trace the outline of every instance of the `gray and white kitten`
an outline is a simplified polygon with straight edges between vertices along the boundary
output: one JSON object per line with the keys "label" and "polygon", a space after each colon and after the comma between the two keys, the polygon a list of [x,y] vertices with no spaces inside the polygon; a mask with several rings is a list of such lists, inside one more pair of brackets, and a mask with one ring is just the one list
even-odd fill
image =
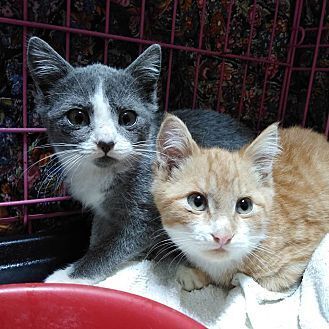
{"label": "gray and white kitten", "polygon": [[[150,192],[152,177],[152,164],[155,157],[155,139],[164,113],[158,113],[157,94],[157,82],[160,74],[161,58],[161,50],[159,45],[152,45],[125,69],[116,69],[100,64],[74,68],[57,53],[45,41],[33,36],[28,42],[28,66],[36,87],[36,108],[48,130],[48,136],[66,173],[65,180],[73,197],[92,210],[94,216],[89,249],[82,258],[65,269],[57,271],[45,280],[48,282],[94,283],[101,281],[123,264],[139,256],[154,245],[155,232],[161,228],[161,222]],[[173,112],[186,123],[195,141],[203,146],[216,146],[233,149],[239,148],[253,137],[250,131],[228,116],[211,111],[189,110],[183,110]]]}

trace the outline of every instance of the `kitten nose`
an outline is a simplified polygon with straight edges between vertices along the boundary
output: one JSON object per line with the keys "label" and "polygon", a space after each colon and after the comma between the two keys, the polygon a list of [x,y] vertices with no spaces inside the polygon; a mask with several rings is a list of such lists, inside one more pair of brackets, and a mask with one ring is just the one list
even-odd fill
{"label": "kitten nose", "polygon": [[101,149],[102,149],[105,154],[107,154],[112,148],[113,150],[114,144],[114,142],[105,142],[101,141],[97,143],[97,146]]}
{"label": "kitten nose", "polygon": [[215,234],[211,234],[213,238],[213,240],[221,246],[221,247],[225,245],[229,244],[233,237],[233,235],[225,235]]}

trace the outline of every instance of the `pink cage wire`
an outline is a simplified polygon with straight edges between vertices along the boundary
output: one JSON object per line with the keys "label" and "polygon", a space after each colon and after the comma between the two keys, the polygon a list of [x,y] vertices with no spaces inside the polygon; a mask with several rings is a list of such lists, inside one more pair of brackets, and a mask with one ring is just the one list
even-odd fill
{"label": "pink cage wire", "polygon": [[[304,2],[303,0],[296,0],[292,20],[292,25],[286,60],[282,62],[275,61],[271,56],[280,3],[280,0],[273,0],[274,12],[273,24],[268,49],[268,57],[256,57],[251,54],[251,49],[255,19],[256,0],[253,1],[253,9],[250,30],[246,53],[242,55],[233,54],[228,52],[228,38],[230,33],[231,15],[235,0],[229,2],[226,24],[226,32],[223,52],[203,49],[203,41],[206,11],[206,1],[204,1],[200,18],[200,27],[197,47],[188,47],[175,44],[175,29],[177,9],[179,0],[174,0],[172,16],[172,21],[169,44],[144,38],[144,25],[146,0],[141,0],[140,25],[139,37],[135,38],[110,33],[110,20],[111,0],[106,0],[106,7],[105,28],[103,32],[74,28],[70,27],[71,9],[71,0],[66,1],[66,22],[63,26],[47,24],[28,20],[28,0],[23,0],[23,19],[0,17],[0,23],[22,27],[23,33],[23,63],[22,67],[23,87],[23,127],[7,128],[0,128],[0,133],[10,133],[21,134],[23,146],[24,192],[23,200],[0,202],[0,207],[21,206],[23,210],[23,218],[17,217],[0,218],[0,222],[7,223],[23,219],[24,224],[28,227],[31,220],[52,217],[58,217],[76,214],[80,211],[62,212],[56,212],[44,214],[29,214],[29,206],[36,203],[55,202],[69,200],[70,196],[55,197],[34,199],[29,199],[28,164],[28,137],[29,133],[47,132],[44,127],[36,128],[28,126],[27,100],[27,63],[26,59],[28,30],[33,28],[39,29],[60,31],[66,33],[66,59],[70,61],[70,34],[76,34],[104,39],[104,64],[107,64],[108,54],[108,39],[138,44],[140,53],[143,46],[158,43],[164,48],[169,50],[168,73],[165,89],[164,109],[168,111],[171,81],[173,54],[175,50],[189,52],[196,55],[196,63],[194,75],[194,84],[192,108],[196,107],[198,95],[198,86],[200,63],[200,56],[219,56],[224,64],[226,59],[235,59],[245,63],[243,73],[241,95],[238,110],[240,115],[243,107],[243,94],[245,93],[248,68],[248,63],[261,63],[267,65],[263,81],[262,94],[259,109],[258,129],[259,128],[265,101],[267,84],[269,77],[268,71],[271,64],[275,64],[284,69],[284,75],[279,104],[277,111],[277,120],[283,121],[286,115],[288,94],[292,75],[294,71],[302,71],[309,72],[309,80],[301,125],[305,126],[308,114],[315,74],[319,72],[329,72],[329,67],[321,67],[317,66],[320,48],[328,48],[329,44],[321,44],[321,36],[324,31],[329,29],[324,24],[328,1],[323,0],[321,6],[321,14],[318,26],[304,28],[300,23]],[[302,48],[311,48],[314,52],[311,67],[294,67],[294,62],[296,51]],[[218,101],[215,109],[220,110],[220,104],[219,100],[221,95],[224,77],[224,65],[221,65],[217,97]],[[307,33],[316,33],[315,43],[302,44]],[[328,138],[329,132],[329,114],[324,127],[324,133]]]}

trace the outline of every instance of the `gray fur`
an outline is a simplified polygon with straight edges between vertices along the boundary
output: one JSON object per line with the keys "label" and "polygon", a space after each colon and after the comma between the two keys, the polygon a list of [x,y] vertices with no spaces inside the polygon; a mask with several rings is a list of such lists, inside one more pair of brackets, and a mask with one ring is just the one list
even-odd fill
{"label": "gray fur", "polygon": [[[84,257],[74,263],[71,278],[87,278],[96,282],[103,279],[118,268],[123,263],[139,256],[154,245],[156,232],[161,228],[161,223],[150,192],[152,173],[151,167],[155,156],[155,140],[163,115],[158,109],[156,94],[156,87],[161,65],[161,48],[157,45],[151,46],[126,69],[116,69],[99,64],[74,68],[58,55],[50,46],[40,39],[34,37],[29,40],[28,51],[28,65],[36,86],[36,108],[48,129],[49,140],[53,143],[69,143],[77,146],[55,147],[55,151],[69,150],[76,153],[75,175],[68,171],[67,183],[73,196],[93,210],[94,217],[89,249]],[[195,141],[203,146],[219,146],[236,150],[254,137],[250,131],[228,116],[205,110],[181,110],[173,112],[186,123]],[[106,138],[110,141],[121,138],[129,142],[134,151],[121,159],[108,160],[101,166],[95,162],[95,155],[91,149],[95,150],[97,142]],[[109,138],[102,133],[94,136],[96,130],[101,131],[110,122],[98,123],[94,115],[95,107],[92,99],[101,84],[107,107],[105,111],[110,117],[114,133]],[[90,115],[90,124],[79,128],[69,123],[66,114],[72,108],[81,107]],[[122,109],[134,110],[138,115],[136,124],[128,129],[117,122]],[[93,177],[100,177],[99,185],[93,181]],[[89,144],[81,149],[81,145],[89,139]],[[80,198],[79,191],[86,189]],[[91,176],[90,187],[88,183]],[[137,146],[142,141],[143,145]]]}

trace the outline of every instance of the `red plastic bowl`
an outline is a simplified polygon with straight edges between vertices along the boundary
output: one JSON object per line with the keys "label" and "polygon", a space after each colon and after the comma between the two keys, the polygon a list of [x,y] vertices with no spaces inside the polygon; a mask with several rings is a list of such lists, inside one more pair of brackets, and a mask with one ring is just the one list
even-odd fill
{"label": "red plastic bowl", "polygon": [[203,326],[181,313],[161,304],[142,297],[114,290],[80,285],[58,284],[19,284],[0,286],[0,329],[105,329],[116,328],[152,329],[185,329],[189,328],[204,329]]}

